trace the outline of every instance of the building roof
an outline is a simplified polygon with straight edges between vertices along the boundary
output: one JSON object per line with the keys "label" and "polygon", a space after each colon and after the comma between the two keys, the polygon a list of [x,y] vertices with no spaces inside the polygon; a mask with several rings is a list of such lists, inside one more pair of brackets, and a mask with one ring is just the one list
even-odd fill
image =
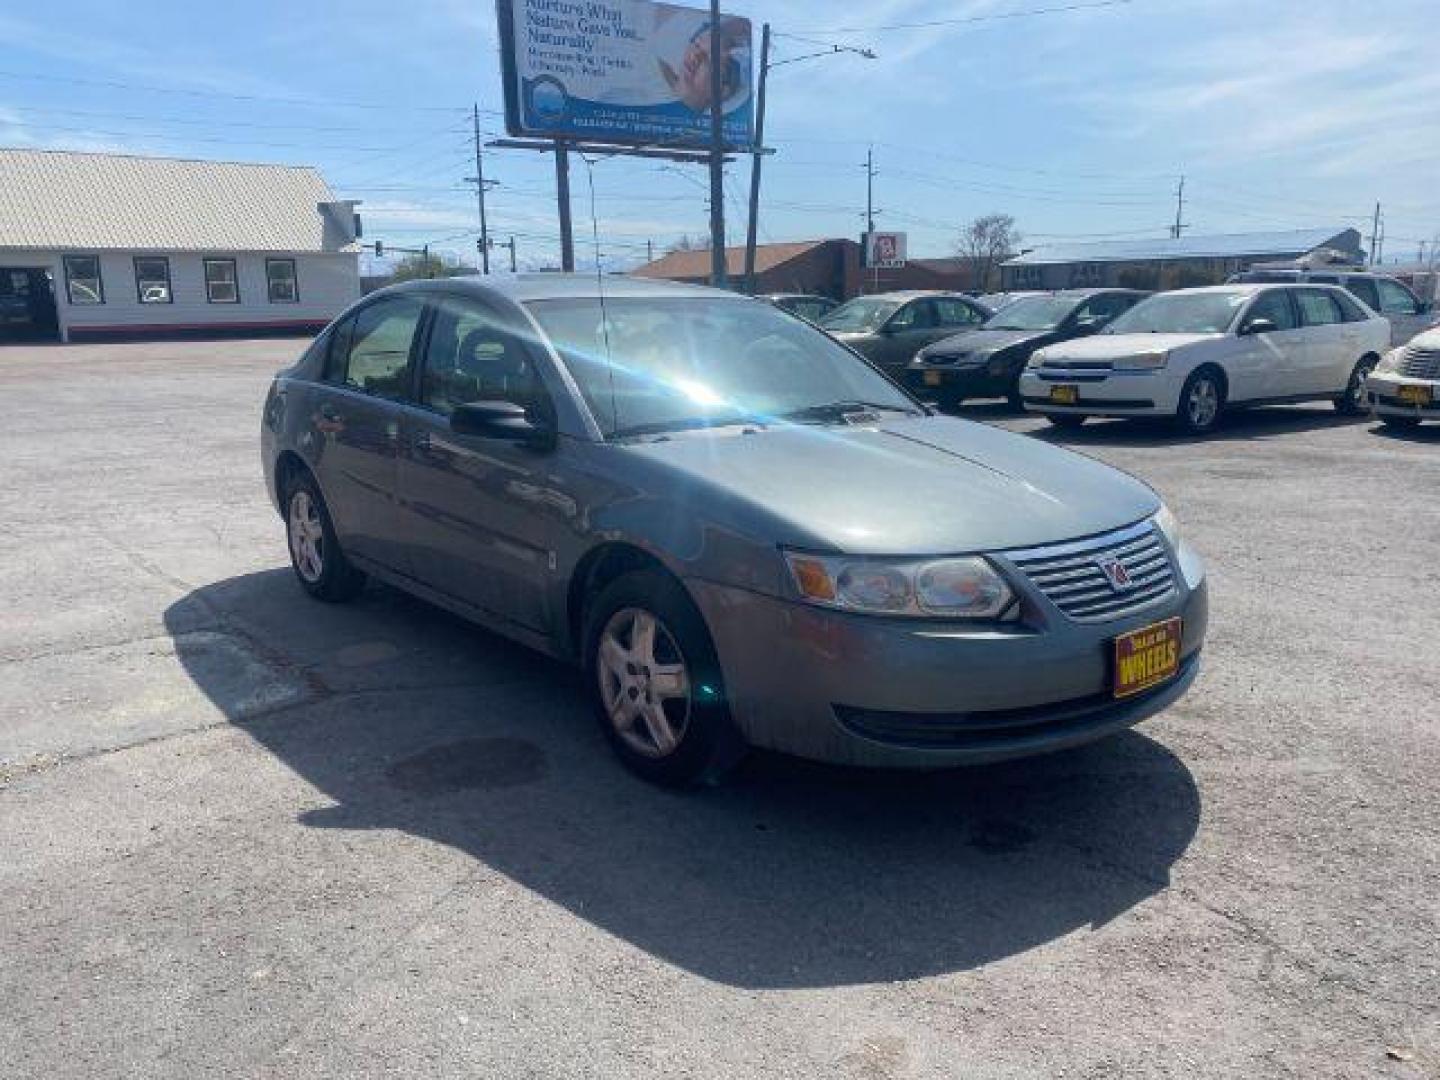
{"label": "building roof", "polygon": [[352,239],[317,208],[336,199],[319,173],[312,167],[192,160],[80,152],[0,148],[0,247],[73,250],[278,251],[295,253],[354,250],[345,246]]}
{"label": "building roof", "polygon": [[[711,253],[709,249],[672,251],[654,261],[631,271],[636,276],[679,280],[708,278],[711,267]],[[756,246],[756,273],[762,273],[781,265],[831,241],[823,239],[788,243],[761,244]],[[743,275],[745,247],[739,246],[726,248],[726,265],[728,274],[734,276]]]}
{"label": "building roof", "polygon": [[1266,256],[1293,256],[1324,247],[1337,247],[1348,250],[1358,247],[1359,233],[1352,229],[1331,227],[1297,230],[1173,238],[1072,243],[1041,246],[1006,261],[1005,266],[1040,265],[1085,262],[1120,262],[1196,258],[1224,258]]}

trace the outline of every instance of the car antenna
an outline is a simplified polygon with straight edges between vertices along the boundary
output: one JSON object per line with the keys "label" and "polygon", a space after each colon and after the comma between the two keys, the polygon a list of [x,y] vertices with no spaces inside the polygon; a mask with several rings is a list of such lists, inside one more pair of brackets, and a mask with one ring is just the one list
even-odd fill
{"label": "car antenna", "polygon": [[612,410],[612,431],[619,431],[618,410],[616,397],[613,359],[611,352],[599,237],[593,172],[595,163],[586,155],[580,154],[586,166],[592,229],[592,238],[601,318],[602,339],[604,344]]}

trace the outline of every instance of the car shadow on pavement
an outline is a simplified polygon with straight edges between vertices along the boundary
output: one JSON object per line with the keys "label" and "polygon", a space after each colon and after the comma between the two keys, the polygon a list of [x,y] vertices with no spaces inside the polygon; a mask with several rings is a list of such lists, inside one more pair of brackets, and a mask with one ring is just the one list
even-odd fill
{"label": "car shadow on pavement", "polygon": [[1060,429],[1047,424],[1028,433],[1045,440],[1070,445],[1121,446],[1173,444],[1179,442],[1243,442],[1368,423],[1371,418],[1363,416],[1346,417],[1338,413],[1328,404],[1314,407],[1276,406],[1239,409],[1226,414],[1216,430],[1201,436],[1186,435],[1166,420],[1149,418],[1121,419],[1092,418],[1080,429]]}
{"label": "car shadow on pavement", "polygon": [[1397,441],[1436,445],[1440,443],[1440,423],[1431,422],[1408,428],[1394,427],[1375,422],[1370,429],[1372,434]]}
{"label": "car shadow on pavement", "polygon": [[[243,730],[332,804],[297,811],[296,828],[398,830],[450,846],[657,959],[724,984],[754,988],[832,986],[908,979],[974,968],[1109,921],[1165,889],[1199,822],[1200,795],[1186,766],[1162,744],[1134,731],[1072,752],[981,769],[903,775],[823,766],[755,753],[724,786],[683,793],[657,789],[628,775],[611,755],[573,671],[391,590],[372,586],[357,604],[335,608],[306,598],[287,569],[255,573],[197,589],[166,611],[178,654],[192,680]],[[236,686],[236,665],[214,661],[216,636],[228,636],[252,657],[243,680],[271,679],[289,694]],[[257,696],[278,705],[257,712],[236,706]]]}

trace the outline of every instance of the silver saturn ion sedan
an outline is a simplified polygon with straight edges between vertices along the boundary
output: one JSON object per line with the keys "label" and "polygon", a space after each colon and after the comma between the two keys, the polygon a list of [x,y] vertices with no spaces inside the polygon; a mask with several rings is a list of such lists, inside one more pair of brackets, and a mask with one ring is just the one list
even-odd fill
{"label": "silver saturn ion sedan", "polygon": [[498,282],[467,280],[413,282],[369,295],[337,319],[271,387],[263,412],[263,462],[300,585],[320,601],[348,600],[372,576],[583,668],[599,721],[621,759],[644,778],[678,784],[719,775],[751,745],[842,763],[929,767],[993,761],[1070,747],[1130,726],[1175,702],[1195,680],[1208,616],[1204,568],[1163,503],[1145,484],[1087,457],[988,426],[932,414],[862,359],[815,328],[755,299],[668,283],[539,275]]}

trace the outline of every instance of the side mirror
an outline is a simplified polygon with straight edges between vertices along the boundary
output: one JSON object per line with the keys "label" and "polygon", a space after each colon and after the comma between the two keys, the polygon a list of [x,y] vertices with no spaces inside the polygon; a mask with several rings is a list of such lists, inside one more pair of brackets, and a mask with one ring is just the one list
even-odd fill
{"label": "side mirror", "polygon": [[1247,321],[1242,327],[1240,332],[1242,336],[1246,336],[1273,333],[1278,329],[1275,323],[1270,319],[1261,317]]}
{"label": "side mirror", "polygon": [[555,445],[555,432],[547,426],[536,425],[527,415],[526,408],[516,403],[502,400],[470,402],[456,406],[450,417],[450,427],[456,434],[482,438],[505,440],[541,449],[549,449]]}

